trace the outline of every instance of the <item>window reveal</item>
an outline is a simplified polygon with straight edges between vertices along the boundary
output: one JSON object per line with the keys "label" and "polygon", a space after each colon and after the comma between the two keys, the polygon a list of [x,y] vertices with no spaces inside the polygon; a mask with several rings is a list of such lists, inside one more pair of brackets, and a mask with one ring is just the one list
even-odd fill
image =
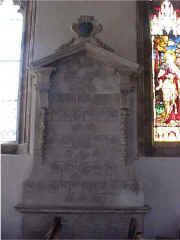
{"label": "window reveal", "polygon": [[152,72],[153,94],[153,134],[154,142],[180,142],[180,16],[180,10],[174,8],[169,0],[164,0],[160,8],[156,8],[151,16],[151,25],[152,55]]}

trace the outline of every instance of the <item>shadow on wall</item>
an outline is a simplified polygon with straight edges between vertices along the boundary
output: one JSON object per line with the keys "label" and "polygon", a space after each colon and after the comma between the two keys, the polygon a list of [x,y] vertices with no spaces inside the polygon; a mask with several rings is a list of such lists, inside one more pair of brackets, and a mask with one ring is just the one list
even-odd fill
{"label": "shadow on wall", "polygon": [[180,230],[180,192],[179,188],[180,170],[180,159],[157,159],[153,158],[143,159],[136,161],[137,171],[144,184],[145,204],[148,204],[153,209],[145,217],[145,237],[152,238],[158,236],[163,236],[167,237],[178,238],[178,233]]}

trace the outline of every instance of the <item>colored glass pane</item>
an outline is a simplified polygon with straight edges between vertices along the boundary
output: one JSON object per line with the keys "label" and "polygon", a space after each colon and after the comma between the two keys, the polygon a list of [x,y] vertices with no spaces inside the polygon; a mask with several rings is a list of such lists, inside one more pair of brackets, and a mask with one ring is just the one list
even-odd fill
{"label": "colored glass pane", "polygon": [[153,134],[155,142],[180,142],[180,23],[179,10],[174,9],[170,1],[169,0],[165,0],[160,7],[155,9],[155,13],[151,15],[151,27],[152,49],[152,66],[153,72],[152,76],[153,86]]}

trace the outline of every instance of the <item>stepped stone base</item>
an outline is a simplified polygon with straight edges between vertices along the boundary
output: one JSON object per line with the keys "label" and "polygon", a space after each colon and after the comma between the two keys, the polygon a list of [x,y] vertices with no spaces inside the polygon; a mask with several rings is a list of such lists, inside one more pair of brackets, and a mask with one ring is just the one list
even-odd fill
{"label": "stepped stone base", "polygon": [[64,239],[116,239],[127,239],[128,235],[130,221],[132,217],[137,219],[138,227],[137,231],[143,231],[144,225],[143,227],[144,215],[149,209],[148,207],[116,208],[117,209],[109,208],[57,208],[33,207],[17,206],[18,210],[23,213],[23,239],[43,239],[50,228],[53,222],[54,217],[61,217],[62,221],[62,225],[61,238]]}

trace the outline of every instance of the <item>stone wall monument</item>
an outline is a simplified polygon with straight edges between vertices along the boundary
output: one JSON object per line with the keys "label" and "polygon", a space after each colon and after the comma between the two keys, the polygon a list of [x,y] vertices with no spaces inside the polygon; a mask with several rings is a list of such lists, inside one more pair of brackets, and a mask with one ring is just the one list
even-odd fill
{"label": "stone wall monument", "polygon": [[28,239],[43,238],[53,220],[54,216],[61,216],[63,222],[62,237],[72,239],[108,239],[126,239],[131,217],[136,217],[139,227],[139,231],[143,231],[143,222],[144,214],[149,210],[144,205],[144,196],[142,188],[136,176],[133,164],[128,164],[128,114],[130,106],[128,99],[134,88],[135,81],[132,80],[137,78],[138,65],[119,56],[108,46],[95,36],[102,31],[102,27],[93,17],[81,16],[77,23],[73,24],[72,28],[76,35],[69,43],[63,45],[51,55],[33,63],[31,67],[33,86],[33,93],[31,143],[30,148],[34,158],[34,163],[32,172],[23,186],[23,196],[22,203],[15,207],[23,214],[23,238]]}

